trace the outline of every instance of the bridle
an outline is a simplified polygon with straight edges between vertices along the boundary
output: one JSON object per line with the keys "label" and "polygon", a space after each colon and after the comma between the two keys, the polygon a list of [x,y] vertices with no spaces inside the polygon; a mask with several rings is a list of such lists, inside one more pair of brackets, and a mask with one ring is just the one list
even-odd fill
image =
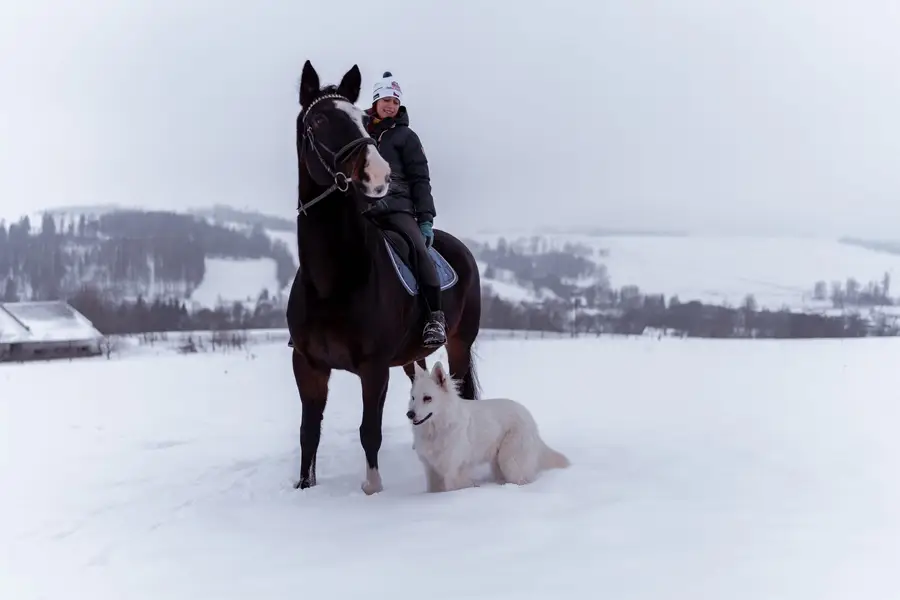
{"label": "bridle", "polygon": [[[335,152],[316,139],[310,126],[306,122],[314,106],[324,100],[341,100],[349,102],[347,98],[339,94],[332,93],[321,96],[307,106],[302,120],[303,128],[299,160],[302,164],[308,143],[321,164],[333,179],[332,185],[319,195],[309,202],[305,203],[298,197],[298,212],[306,213],[307,209],[311,207],[335,191],[346,193],[354,181],[338,168],[345,161],[353,156],[367,146],[376,144],[375,140],[369,136],[361,137],[351,141]],[[331,165],[326,161],[321,153],[320,148],[332,156]]]}

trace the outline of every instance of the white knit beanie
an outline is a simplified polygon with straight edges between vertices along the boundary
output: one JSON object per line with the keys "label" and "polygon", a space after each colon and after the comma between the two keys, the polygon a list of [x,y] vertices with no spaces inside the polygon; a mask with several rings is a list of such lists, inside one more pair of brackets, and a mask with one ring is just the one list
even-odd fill
{"label": "white knit beanie", "polygon": [[380,80],[375,83],[373,89],[373,103],[377,102],[379,99],[387,97],[395,97],[402,105],[402,91],[397,81],[392,75],[390,71],[386,71]]}

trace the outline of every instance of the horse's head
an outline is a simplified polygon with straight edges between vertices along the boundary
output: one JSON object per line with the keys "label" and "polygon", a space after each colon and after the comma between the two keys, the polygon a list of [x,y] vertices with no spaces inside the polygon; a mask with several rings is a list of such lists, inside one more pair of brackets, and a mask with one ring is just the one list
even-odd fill
{"label": "horse's head", "polygon": [[341,192],[348,192],[352,183],[369,198],[380,198],[387,194],[390,176],[390,166],[378,152],[373,139],[369,136],[363,123],[363,113],[355,104],[360,94],[361,74],[356,64],[344,75],[338,86],[320,87],[319,75],[307,59],[302,72],[299,99],[302,108],[297,120],[297,149],[301,178],[304,165],[314,183],[329,189],[313,201],[322,198],[335,189]]}

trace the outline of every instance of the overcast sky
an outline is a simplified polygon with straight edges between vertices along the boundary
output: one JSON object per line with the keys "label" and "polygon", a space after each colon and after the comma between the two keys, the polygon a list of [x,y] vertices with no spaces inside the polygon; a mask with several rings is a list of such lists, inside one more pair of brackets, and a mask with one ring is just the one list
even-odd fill
{"label": "overcast sky", "polygon": [[298,82],[303,62],[309,57],[325,82],[335,83],[356,62],[363,72],[363,105],[382,70],[390,69],[402,84],[412,124],[422,139],[431,164],[438,225],[457,230],[564,225],[900,236],[900,4],[895,0],[589,0],[397,0],[391,1],[199,0],[0,0],[0,214],[7,217],[51,206],[106,202],[166,209],[224,203],[294,217],[297,173],[294,140]]}

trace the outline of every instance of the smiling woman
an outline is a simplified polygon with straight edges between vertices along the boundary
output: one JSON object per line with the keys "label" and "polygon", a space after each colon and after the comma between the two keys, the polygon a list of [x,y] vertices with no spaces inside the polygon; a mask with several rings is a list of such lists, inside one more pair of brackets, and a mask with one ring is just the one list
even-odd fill
{"label": "smiling woman", "polygon": [[418,135],[410,126],[408,108],[402,104],[402,90],[396,78],[388,70],[373,88],[372,106],[366,112],[368,119],[368,131],[377,142],[379,151],[390,164],[392,173],[390,189],[387,197],[374,203],[366,212],[378,221],[380,226],[401,232],[414,252],[418,278],[429,315],[423,333],[423,342],[426,347],[440,347],[446,342],[446,322],[441,303],[440,280],[436,269],[429,257],[428,250],[434,241],[433,226],[436,210],[431,188],[429,163]]}

